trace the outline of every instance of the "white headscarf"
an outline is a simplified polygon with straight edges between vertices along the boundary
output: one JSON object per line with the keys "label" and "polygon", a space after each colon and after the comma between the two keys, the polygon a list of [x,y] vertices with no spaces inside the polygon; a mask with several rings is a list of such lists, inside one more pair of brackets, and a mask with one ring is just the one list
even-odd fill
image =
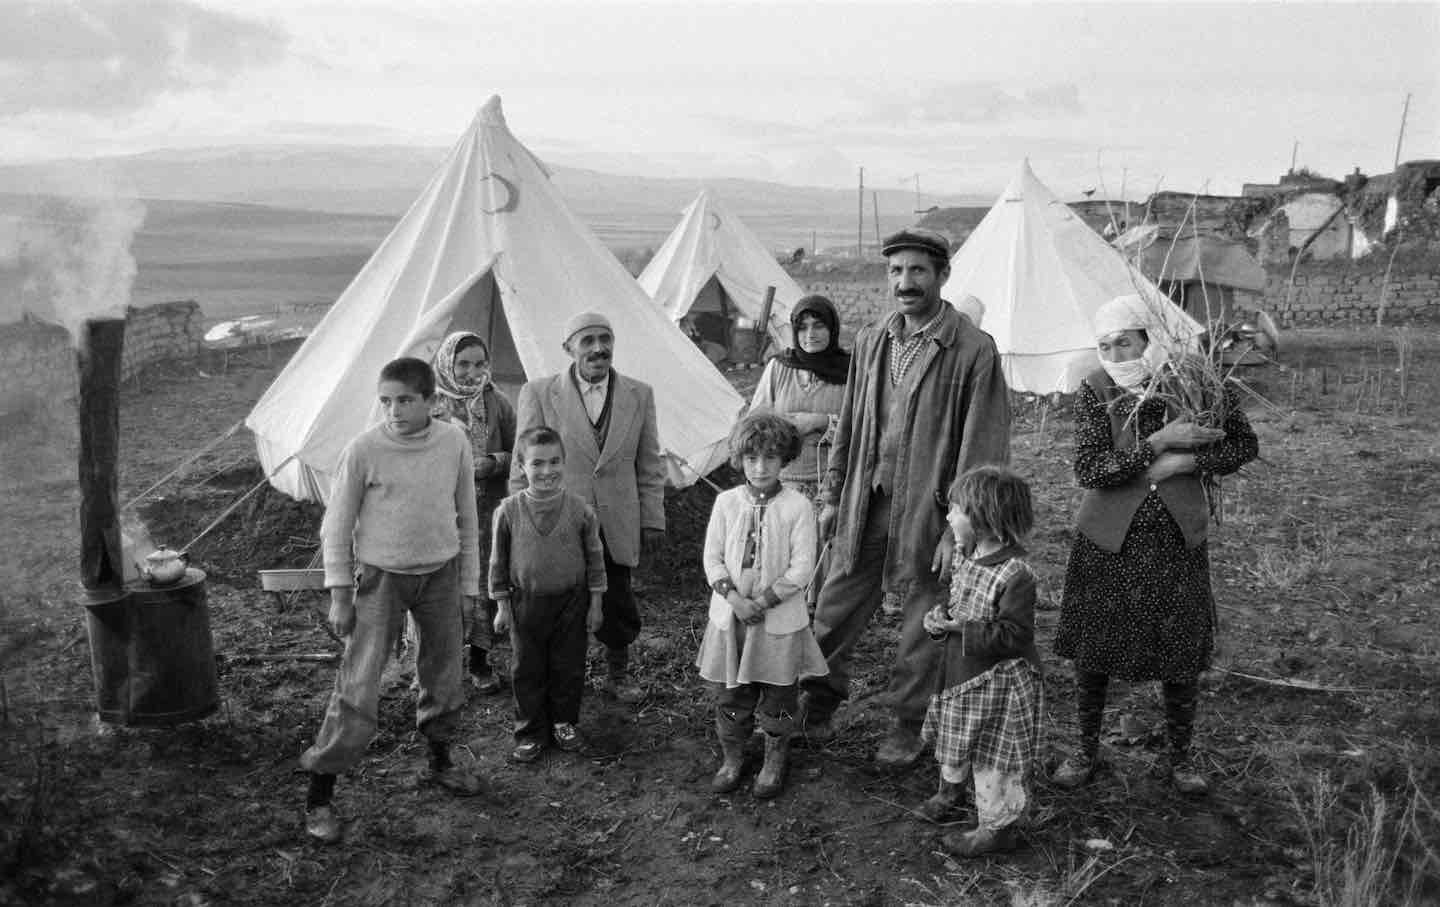
{"label": "white headscarf", "polygon": [[1157,312],[1156,303],[1141,294],[1128,294],[1111,299],[1097,310],[1093,320],[1096,343],[1125,331],[1136,330],[1146,331],[1147,345],[1139,358],[1124,362],[1112,362],[1102,358],[1100,363],[1115,383],[1131,393],[1142,393],[1155,373],[1170,357],[1165,334],[1166,325]]}

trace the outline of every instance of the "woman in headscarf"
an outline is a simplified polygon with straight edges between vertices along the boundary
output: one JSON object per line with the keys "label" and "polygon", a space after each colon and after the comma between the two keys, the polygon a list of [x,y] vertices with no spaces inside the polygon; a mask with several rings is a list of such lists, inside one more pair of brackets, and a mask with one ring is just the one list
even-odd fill
{"label": "woman in headscarf", "polygon": [[840,323],[836,308],[827,297],[812,294],[799,300],[792,309],[790,320],[795,344],[769,361],[762,373],[749,405],[750,413],[765,408],[791,421],[801,433],[802,447],[800,455],[782,469],[781,480],[784,485],[795,488],[813,502],[818,500],[819,485],[825,469],[829,443],[841,408],[851,355],[840,347]]}
{"label": "woman in headscarf", "polygon": [[[453,422],[465,429],[472,446],[479,527],[479,552],[482,568],[489,560],[493,512],[498,502],[506,496],[511,452],[515,443],[516,417],[513,406],[494,385],[491,376],[489,351],[482,339],[474,333],[461,331],[449,334],[431,359],[437,386],[432,417]],[[487,694],[499,692],[500,680],[489,661],[496,604],[483,594],[479,613],[465,615],[465,629],[468,646],[468,671],[476,691]]]}
{"label": "woman in headscarf", "polygon": [[1189,755],[1200,673],[1209,666],[1215,629],[1207,540],[1209,509],[1201,477],[1231,474],[1258,455],[1258,441],[1242,410],[1234,386],[1225,385],[1222,423],[1208,428],[1176,414],[1166,398],[1173,399],[1173,371],[1164,366],[1172,339],[1156,306],[1139,295],[1121,296],[1101,307],[1095,318],[1096,346],[1102,366],[1083,379],[1076,404],[1075,475],[1084,492],[1077,516],[1077,529],[1066,571],[1054,652],[1074,662],[1080,747],[1054,771],[1054,783],[1070,789],[1088,782],[1098,763],[1098,742],[1109,677],[1162,683],[1170,781],[1181,794],[1203,794],[1209,785]]}

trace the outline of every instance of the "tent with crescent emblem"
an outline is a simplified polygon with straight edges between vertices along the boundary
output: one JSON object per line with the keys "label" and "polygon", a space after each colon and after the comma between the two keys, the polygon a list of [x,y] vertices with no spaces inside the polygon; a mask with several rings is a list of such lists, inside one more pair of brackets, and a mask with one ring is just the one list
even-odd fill
{"label": "tent with crescent emblem", "polygon": [[640,285],[670,318],[683,324],[699,338],[725,347],[731,359],[754,358],[755,326],[760,321],[767,288],[775,288],[767,329],[777,348],[790,344],[789,314],[793,305],[805,294],[750,229],[708,190],[703,190],[683,212],[681,220],[637,279]]}
{"label": "tent with crescent emblem", "polygon": [[615,368],[654,388],[660,441],[673,485],[687,485],[725,461],[727,438],[744,401],[674,322],[651,302],[611,252],[565,207],[545,168],[508,130],[498,96],[489,98],[432,179],[254,407],[245,422],[255,435],[261,462],[273,486],[297,499],[326,499],[329,476],[346,442],[380,419],[375,389],[378,372],[389,359],[409,355],[428,360],[448,332],[465,329],[479,334],[489,344],[495,381],[513,399],[521,381],[561,371],[571,365],[558,332],[568,317],[588,309],[605,314],[616,328]]}
{"label": "tent with crescent emblem", "polygon": [[951,259],[950,274],[942,293],[953,305],[972,294],[986,306],[982,328],[992,335],[1002,356],[1005,375],[1011,389],[1034,393],[1073,392],[1086,374],[1099,367],[1091,322],[1098,308],[1118,295],[1139,294],[1147,297],[1164,320],[1167,346],[1191,346],[1203,329],[1036,178],[1027,160],[1004,192]]}

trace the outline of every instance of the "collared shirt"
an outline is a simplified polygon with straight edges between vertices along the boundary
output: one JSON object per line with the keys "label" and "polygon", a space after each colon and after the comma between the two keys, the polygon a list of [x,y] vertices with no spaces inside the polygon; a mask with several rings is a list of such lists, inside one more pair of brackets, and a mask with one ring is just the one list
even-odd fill
{"label": "collared shirt", "polygon": [[900,313],[893,314],[887,324],[887,332],[890,346],[889,355],[889,372],[892,385],[900,385],[908,371],[923,350],[927,341],[931,339],[933,330],[940,320],[943,309],[928,322],[901,340],[900,331],[904,324],[904,315]]}
{"label": "collared shirt", "polygon": [[575,382],[588,416],[592,424],[598,423],[604,410],[610,382],[608,373],[602,380],[592,383],[579,376],[577,372],[572,372]]}

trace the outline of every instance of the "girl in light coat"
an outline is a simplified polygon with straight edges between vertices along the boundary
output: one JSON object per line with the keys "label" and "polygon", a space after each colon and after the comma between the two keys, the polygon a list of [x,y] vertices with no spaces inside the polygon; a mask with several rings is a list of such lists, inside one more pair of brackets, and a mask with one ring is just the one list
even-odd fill
{"label": "girl in light coat", "polygon": [[810,500],[780,483],[780,471],[800,450],[800,435],[788,420],[770,413],[756,413],[742,420],[731,437],[731,462],[745,473],[746,485],[723,492],[716,499],[707,530],[703,562],[712,591],[707,626],[696,663],[702,678],[717,685],[716,726],[724,758],[710,785],[717,794],[734,790],[740,784],[744,747],[758,719],[765,738],[765,760],[753,786],[756,798],[776,797],[783,786],[801,676],[823,676],[828,669],[810,627],[804,592],[814,573],[816,554],[816,521]]}

